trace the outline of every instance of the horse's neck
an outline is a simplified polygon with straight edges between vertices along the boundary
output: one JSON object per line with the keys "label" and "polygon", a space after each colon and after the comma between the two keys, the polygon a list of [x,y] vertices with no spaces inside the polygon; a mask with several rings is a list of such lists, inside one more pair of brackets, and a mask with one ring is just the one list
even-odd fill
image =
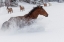
{"label": "horse's neck", "polygon": [[32,18],[35,19],[38,17],[38,14],[34,13],[36,14],[32,15]]}
{"label": "horse's neck", "polygon": [[29,13],[23,16],[26,18],[36,19],[37,18],[39,14],[38,10],[35,10],[31,13]]}
{"label": "horse's neck", "polygon": [[39,13],[36,11],[35,11],[32,13],[31,14],[29,17],[33,19],[36,19],[38,17]]}

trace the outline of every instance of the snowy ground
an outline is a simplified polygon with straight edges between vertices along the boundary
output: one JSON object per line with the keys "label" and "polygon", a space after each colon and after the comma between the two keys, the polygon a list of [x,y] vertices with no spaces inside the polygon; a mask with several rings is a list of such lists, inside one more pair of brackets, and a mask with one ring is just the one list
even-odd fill
{"label": "snowy ground", "polygon": [[[27,26],[21,29],[19,29],[15,28],[17,29],[13,28],[10,30],[10,29],[6,31],[4,31],[0,30],[0,42],[64,42],[64,3],[62,3],[52,2],[52,6],[44,7],[43,8],[48,12],[49,16],[47,17],[46,17],[39,15],[35,22],[36,23],[31,24],[33,25]],[[8,14],[6,8],[7,7],[1,7],[0,10],[0,26],[1,28],[2,23],[8,20],[10,17],[19,16],[21,15],[22,16],[26,14],[34,7],[36,6],[34,5],[30,5],[26,3],[19,3],[19,5],[21,5],[25,7],[25,11],[21,12],[23,11],[20,12],[19,7],[13,7],[14,12],[12,14]]]}

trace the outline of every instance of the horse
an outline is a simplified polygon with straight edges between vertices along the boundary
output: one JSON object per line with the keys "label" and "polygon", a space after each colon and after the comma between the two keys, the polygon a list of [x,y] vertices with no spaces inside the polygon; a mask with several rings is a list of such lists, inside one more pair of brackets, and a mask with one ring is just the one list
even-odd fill
{"label": "horse", "polygon": [[22,12],[25,8],[24,7],[20,5],[19,8],[20,6],[20,12],[22,9]]}
{"label": "horse", "polygon": [[10,12],[11,13],[12,12],[13,14],[13,9],[12,8],[8,8],[7,6],[8,14]]}
{"label": "horse", "polygon": [[[44,16],[47,17],[48,17],[48,13],[46,12],[42,6],[37,6],[35,7],[27,14],[23,16],[20,16],[12,17],[7,21],[4,22],[2,26],[2,28],[9,28],[11,24],[15,23],[14,24],[18,27],[21,28],[27,25],[31,25],[33,22],[32,21],[36,20],[39,14]],[[14,27],[14,26],[13,25],[13,27]]]}
{"label": "horse", "polygon": [[44,3],[45,8],[47,5],[47,3]]}

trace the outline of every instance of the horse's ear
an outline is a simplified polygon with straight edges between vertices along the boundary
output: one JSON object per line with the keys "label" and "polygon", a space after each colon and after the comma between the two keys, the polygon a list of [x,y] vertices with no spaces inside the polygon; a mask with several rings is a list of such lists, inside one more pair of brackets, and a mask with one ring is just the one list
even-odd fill
{"label": "horse's ear", "polygon": [[44,6],[39,6],[39,8],[42,8]]}
{"label": "horse's ear", "polygon": [[40,5],[37,5],[37,7],[40,7]]}
{"label": "horse's ear", "polygon": [[41,8],[43,7],[42,5]]}
{"label": "horse's ear", "polygon": [[42,5],[42,7],[43,7],[43,6]]}

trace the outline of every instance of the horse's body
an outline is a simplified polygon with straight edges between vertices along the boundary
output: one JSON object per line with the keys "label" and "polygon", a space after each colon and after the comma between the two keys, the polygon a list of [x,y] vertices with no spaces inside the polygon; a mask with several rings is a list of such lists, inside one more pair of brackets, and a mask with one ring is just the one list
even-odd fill
{"label": "horse's body", "polygon": [[23,12],[24,8],[23,6],[22,6],[20,6],[20,12],[22,10]]}
{"label": "horse's body", "polygon": [[8,14],[9,12],[12,13],[13,11],[13,9],[12,8],[8,8],[7,6]]}
{"label": "horse's body", "polygon": [[[32,20],[37,18],[39,14],[44,16],[47,17],[48,17],[48,13],[41,7],[43,6],[38,6],[33,9],[27,14],[23,16],[12,17],[7,21],[3,23],[2,27],[7,28],[9,28],[11,26],[9,25],[15,23],[16,25],[17,26],[21,28],[22,27],[26,25],[30,25],[32,22],[31,23]],[[23,21],[23,22],[22,23],[22,21]]]}

